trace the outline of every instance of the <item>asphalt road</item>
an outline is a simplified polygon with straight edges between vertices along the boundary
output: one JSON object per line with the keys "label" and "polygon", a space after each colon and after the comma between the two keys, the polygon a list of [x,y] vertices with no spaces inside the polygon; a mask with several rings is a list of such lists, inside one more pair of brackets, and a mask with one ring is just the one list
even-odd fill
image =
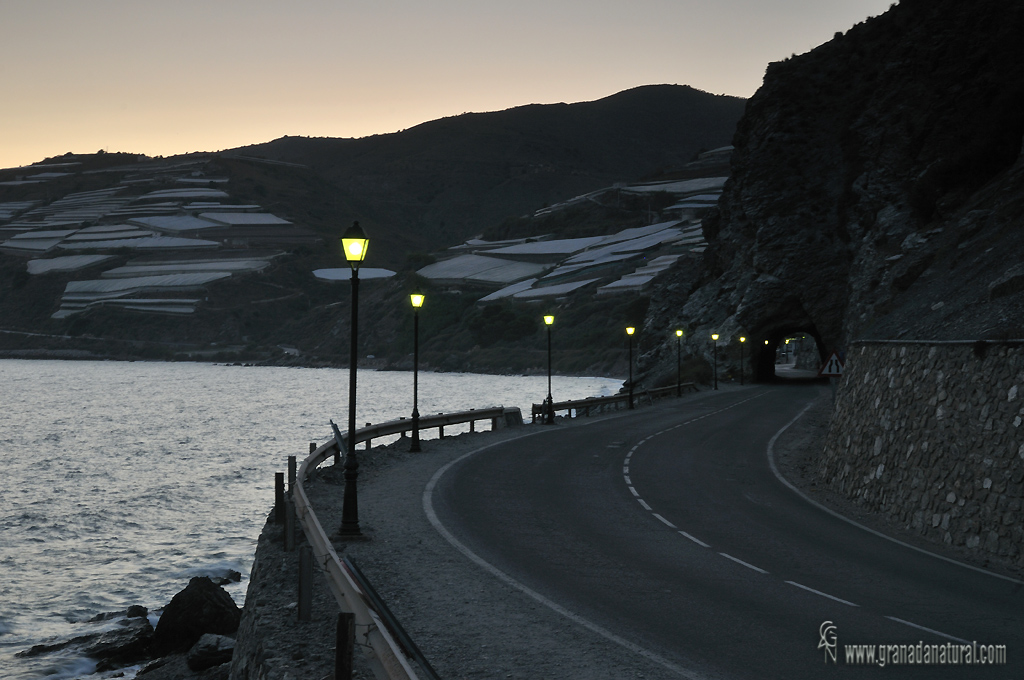
{"label": "asphalt road", "polygon": [[[795,418],[824,389],[817,386],[770,385],[695,395],[579,427],[538,426],[539,434],[501,444],[465,458],[437,478],[430,497],[437,521],[466,549],[552,607],[565,610],[572,625],[582,625],[620,644],[624,658],[636,653],[658,661],[665,677],[785,679],[847,677],[978,678],[1024,678],[1024,586],[928,556],[878,537],[814,507],[777,479],[765,455],[772,437]],[[869,666],[850,668],[844,659],[844,644],[971,644],[1007,645],[1007,666]],[[838,662],[827,659],[820,629],[825,621],[832,622]]]}

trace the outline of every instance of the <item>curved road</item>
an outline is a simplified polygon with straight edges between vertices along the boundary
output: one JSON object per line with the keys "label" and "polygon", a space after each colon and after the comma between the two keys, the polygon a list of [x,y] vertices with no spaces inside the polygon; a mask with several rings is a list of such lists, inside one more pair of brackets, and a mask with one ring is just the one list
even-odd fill
{"label": "curved road", "polygon": [[[578,427],[555,427],[469,455],[435,477],[425,499],[443,530],[479,558],[543,601],[622,646],[623,658],[636,653],[658,662],[666,677],[717,678],[822,678],[848,675],[935,678],[1024,678],[1024,585],[944,561],[878,537],[813,506],[777,479],[765,454],[773,437],[821,393],[819,386],[773,385],[697,395]],[[1006,644],[1008,662],[1005,666],[845,668],[844,644],[915,644]],[[827,658],[820,628],[832,621],[838,664]]]}

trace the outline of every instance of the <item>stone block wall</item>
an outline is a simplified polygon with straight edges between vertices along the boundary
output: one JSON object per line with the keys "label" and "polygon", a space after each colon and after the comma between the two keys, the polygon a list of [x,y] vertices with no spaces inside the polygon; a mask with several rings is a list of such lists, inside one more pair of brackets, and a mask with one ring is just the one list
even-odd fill
{"label": "stone block wall", "polygon": [[836,405],[818,472],[824,484],[872,511],[880,513],[931,540],[946,542],[1024,569],[1024,348],[1020,342],[935,343],[913,342],[855,342],[847,356],[844,375],[837,390]]}

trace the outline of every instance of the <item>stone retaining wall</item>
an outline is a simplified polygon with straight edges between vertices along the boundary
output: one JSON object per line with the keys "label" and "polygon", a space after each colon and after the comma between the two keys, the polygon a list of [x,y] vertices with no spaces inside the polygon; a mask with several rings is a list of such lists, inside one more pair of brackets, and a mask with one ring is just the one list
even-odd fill
{"label": "stone retaining wall", "polygon": [[1024,386],[1024,353],[1020,341],[967,343],[869,342],[855,343],[846,360],[845,373],[837,391],[836,405],[819,468],[820,477],[828,487],[928,538],[957,546],[1024,569]]}

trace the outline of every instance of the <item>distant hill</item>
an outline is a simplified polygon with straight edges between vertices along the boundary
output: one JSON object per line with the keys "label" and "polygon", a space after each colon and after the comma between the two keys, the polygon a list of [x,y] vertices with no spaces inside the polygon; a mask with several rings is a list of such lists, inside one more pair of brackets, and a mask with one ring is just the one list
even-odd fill
{"label": "distant hill", "polygon": [[[360,353],[375,356],[374,365],[405,367],[412,346],[407,292],[418,285],[430,296],[421,325],[423,365],[450,370],[517,372],[541,370],[546,360],[535,303],[506,300],[481,308],[476,302],[499,284],[461,290],[449,283],[425,281],[413,273],[433,259],[447,257],[447,249],[479,234],[597,236],[680,217],[666,182],[727,174],[728,153],[697,154],[730,144],[745,100],[703,93],[686,86],[639,87],[592,103],[526,106],[501,112],[463,115],[427,123],[402,132],[355,140],[290,138],[224,152],[153,159],[133,154],[66,154],[33,166],[0,170],[0,356],[196,358],[316,365],[344,365],[348,355],[349,286],[317,279],[312,272],[342,266],[337,237],[356,219],[372,237],[366,267],[394,269],[399,275],[365,283]],[[560,306],[556,371],[590,374],[625,373],[621,327],[640,323],[649,301],[642,291],[592,299],[596,284]],[[644,267],[637,255],[593,274],[606,282]],[[690,245],[667,243],[663,250],[687,257],[695,270],[694,235],[677,234]]]}
{"label": "distant hill", "polygon": [[[683,166],[699,152],[729,144],[746,102],[741,98],[714,95],[685,86],[657,85],[634,88],[596,101],[573,104],[529,105],[498,112],[465,114],[429,122],[401,132],[358,139],[285,137],[268,143],[235,149],[225,154],[261,158],[303,165],[323,183],[311,197],[321,213],[292,216],[316,228],[319,220],[329,219],[338,233],[355,218],[378,240],[367,256],[374,265],[401,267],[407,252],[427,252],[445,244],[456,244],[502,221],[604,186],[656,176]],[[273,179],[251,178],[250,185],[262,184],[264,193],[273,192]],[[261,166],[268,177],[281,171]]]}

